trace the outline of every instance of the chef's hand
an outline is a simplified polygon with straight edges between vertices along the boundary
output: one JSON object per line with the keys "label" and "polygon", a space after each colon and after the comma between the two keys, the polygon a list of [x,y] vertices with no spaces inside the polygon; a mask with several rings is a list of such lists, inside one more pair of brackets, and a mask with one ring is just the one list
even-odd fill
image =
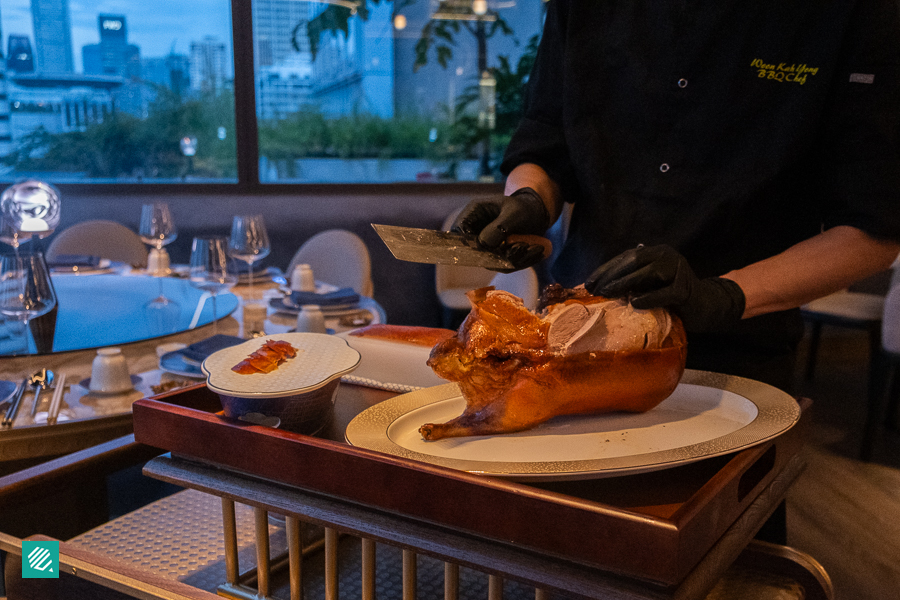
{"label": "chef's hand", "polygon": [[586,281],[585,286],[591,293],[608,297],[631,296],[631,303],[635,308],[644,309],[659,307],[668,307],[681,318],[687,331],[706,332],[720,330],[740,320],[745,308],[745,296],[740,287],[733,281],[718,277],[701,279],[696,276],[682,255],[669,246],[659,245],[628,250],[599,267]]}
{"label": "chef's hand", "polygon": [[499,252],[514,265],[516,271],[533,265],[540,261],[544,252],[544,246],[519,242],[503,245],[508,235],[517,234],[543,235],[550,225],[550,216],[542,198],[533,189],[525,187],[508,196],[500,195],[474,200],[464,207],[451,227],[451,231],[462,233],[475,238],[479,246]]}

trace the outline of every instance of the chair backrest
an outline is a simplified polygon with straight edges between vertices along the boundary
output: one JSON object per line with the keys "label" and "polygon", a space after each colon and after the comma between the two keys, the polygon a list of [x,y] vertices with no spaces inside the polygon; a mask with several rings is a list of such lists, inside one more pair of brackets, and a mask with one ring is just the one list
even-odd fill
{"label": "chair backrest", "polygon": [[[461,290],[466,291],[488,286],[495,272],[479,267],[471,267],[440,264],[436,264],[435,269],[435,288],[439,298],[445,297],[442,293],[451,290]],[[445,220],[442,227],[443,232],[449,230],[462,208],[462,207],[450,213]],[[459,294],[453,294],[454,302],[460,304],[452,308],[468,308],[468,302]]]}
{"label": "chair backrest", "polygon": [[900,268],[895,264],[890,282],[890,286],[884,301],[884,305],[882,321],[882,346],[884,350],[891,353],[900,355]]}
{"label": "chair backrest", "polygon": [[136,267],[147,267],[148,249],[136,232],[117,222],[105,220],[89,220],[78,223],[59,232],[54,238],[47,249],[46,258],[51,262],[61,255],[74,254],[96,256],[114,261],[120,261]]}
{"label": "chair backrest", "polygon": [[290,262],[287,273],[292,274],[296,265],[309,264],[316,280],[340,287],[349,287],[362,295],[371,297],[374,291],[371,276],[371,259],[367,248],[361,238],[348,230],[332,229],[318,233],[302,244]]}
{"label": "chair backrest", "polygon": [[[434,265],[434,289],[441,303],[450,308],[461,310],[469,309],[469,302],[465,296],[465,292],[490,285],[495,272],[479,267],[461,267],[454,265]],[[442,227],[442,231],[450,231],[450,227],[463,207],[459,207],[447,216]]]}
{"label": "chair backrest", "polygon": [[[450,301],[460,304],[452,308],[468,308],[467,304],[459,293],[453,294],[445,294],[450,290],[459,290],[466,291],[488,286],[493,286],[497,289],[509,292],[523,299],[524,305],[532,311],[536,308],[539,297],[539,285],[537,273],[532,267],[511,273],[499,273],[478,267],[468,267],[437,264],[435,271],[435,281],[437,296],[445,302]],[[461,209],[450,213],[443,223],[443,231],[449,230]]]}
{"label": "chair backrest", "polygon": [[479,267],[470,267],[439,264],[435,266],[435,285],[437,294],[450,289],[460,289],[464,288],[467,290],[475,289],[491,285],[491,280],[495,272]]}
{"label": "chair backrest", "polygon": [[496,273],[489,284],[495,287],[495,289],[502,290],[513,294],[521,298],[526,308],[530,310],[535,310],[537,306],[539,298],[539,286],[537,274],[533,268],[529,267],[521,270],[510,273]]}

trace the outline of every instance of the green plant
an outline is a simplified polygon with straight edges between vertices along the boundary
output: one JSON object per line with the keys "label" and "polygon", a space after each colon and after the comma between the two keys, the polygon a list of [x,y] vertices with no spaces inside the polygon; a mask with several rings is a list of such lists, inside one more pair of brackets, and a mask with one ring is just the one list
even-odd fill
{"label": "green plant", "polygon": [[[428,63],[428,57],[432,50],[438,63],[445,69],[454,54],[453,48],[456,44],[456,37],[463,29],[474,36],[479,44],[483,45],[498,32],[507,35],[512,35],[513,31],[505,20],[496,12],[490,12],[490,20],[472,21],[436,18],[428,21],[423,27],[415,47],[416,56],[413,67],[416,72]],[[321,12],[307,22],[300,22],[293,29],[291,41],[295,51],[301,51],[302,45],[299,41],[299,36],[306,35],[311,53],[315,60],[321,41],[321,36],[327,33],[349,35],[349,20],[355,16],[366,22],[369,17],[368,1],[377,6],[383,0],[362,0],[352,9],[343,3],[326,5]],[[442,2],[440,10],[443,15],[471,15],[471,2],[465,0],[453,2],[449,1]],[[394,12],[414,3],[417,0],[397,0],[394,4]],[[483,70],[487,66],[481,63],[478,69]],[[483,51],[479,48],[479,53],[483,55]]]}
{"label": "green plant", "polygon": [[289,159],[307,157],[366,158],[424,158],[434,154],[429,137],[433,128],[447,129],[431,120],[421,117],[386,118],[365,114],[347,115],[329,119],[315,109],[307,108],[284,119],[261,123],[259,129],[259,141],[260,154],[270,159]]}
{"label": "green plant", "polygon": [[[41,126],[22,138],[10,154],[1,160],[19,172],[46,171],[77,173],[94,178],[127,178],[136,177],[175,178],[185,175],[186,161],[178,145],[182,136],[191,135],[198,139],[198,153],[193,159],[193,175],[215,178],[232,178],[236,176],[236,148],[233,117],[234,113],[233,97],[229,92],[185,101],[171,93],[160,93],[149,107],[146,120],[120,111],[109,115],[101,122],[92,124],[81,130],[52,134]],[[225,140],[219,138],[219,127],[225,127]]]}
{"label": "green plant", "polygon": [[539,36],[535,35],[529,40],[514,69],[508,56],[498,56],[498,67],[490,70],[496,82],[496,121],[494,129],[488,129],[480,124],[477,111],[480,100],[480,92],[478,83],[467,86],[456,100],[455,113],[461,116],[454,122],[452,138],[460,147],[460,153],[464,155],[473,155],[484,140],[489,138],[491,145],[490,152],[492,156],[498,156],[504,151],[523,114],[525,88],[537,54]]}

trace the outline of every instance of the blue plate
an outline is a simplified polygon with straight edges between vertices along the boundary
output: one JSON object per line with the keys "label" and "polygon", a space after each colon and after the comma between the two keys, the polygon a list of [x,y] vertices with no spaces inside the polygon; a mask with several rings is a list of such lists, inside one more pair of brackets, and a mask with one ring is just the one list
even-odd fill
{"label": "blue plate", "polygon": [[187,361],[184,356],[180,351],[174,351],[165,354],[160,358],[159,363],[160,369],[173,374],[191,378],[205,379],[206,375],[201,370],[199,365]]}
{"label": "blue plate", "polygon": [[0,380],[0,404],[4,403],[12,397],[16,390],[18,386],[16,383],[9,381],[4,380]]}

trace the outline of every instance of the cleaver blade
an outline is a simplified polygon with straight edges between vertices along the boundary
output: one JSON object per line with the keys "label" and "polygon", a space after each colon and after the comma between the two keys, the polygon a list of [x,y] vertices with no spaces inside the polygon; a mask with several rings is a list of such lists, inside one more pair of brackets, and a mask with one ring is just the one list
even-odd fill
{"label": "cleaver blade", "polygon": [[399,260],[422,263],[480,267],[495,270],[511,270],[515,268],[511,262],[497,253],[470,245],[476,243],[458,233],[386,225],[372,224],[373,227],[395,257]]}

